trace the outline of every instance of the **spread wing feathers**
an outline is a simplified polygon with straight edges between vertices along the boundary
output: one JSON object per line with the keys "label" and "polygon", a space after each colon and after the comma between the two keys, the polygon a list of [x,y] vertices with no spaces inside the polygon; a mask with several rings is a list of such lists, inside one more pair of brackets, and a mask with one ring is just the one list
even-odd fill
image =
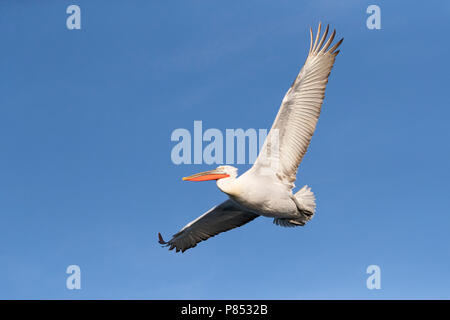
{"label": "spread wing feathers", "polygon": [[228,200],[214,207],[193,221],[189,223],[173,236],[173,238],[167,242],[163,240],[161,234],[158,234],[159,238],[159,243],[166,246],[169,246],[169,250],[176,249],[176,252],[183,251],[196,246],[200,242],[221,233],[243,225],[258,217],[259,215],[246,211],[237,206],[232,200]]}
{"label": "spread wing feathers", "polygon": [[311,39],[310,49],[305,63],[283,100],[280,109],[258,157],[254,165],[255,169],[270,168],[282,181],[292,185],[295,180],[298,167],[306,152],[315,129],[320,113],[328,78],[339,50],[335,51],[343,41],[343,38],[330,48],[335,36],[335,29],[327,40],[329,25],[320,39],[321,23],[314,41],[312,29],[310,29]]}

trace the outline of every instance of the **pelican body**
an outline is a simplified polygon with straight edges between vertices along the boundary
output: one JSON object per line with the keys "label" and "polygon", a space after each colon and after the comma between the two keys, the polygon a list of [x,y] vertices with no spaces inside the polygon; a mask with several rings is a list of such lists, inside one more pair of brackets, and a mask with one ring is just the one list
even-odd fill
{"label": "pelican body", "polygon": [[339,50],[335,50],[342,44],[343,38],[330,48],[335,36],[335,30],[327,40],[329,29],[328,25],[321,37],[321,23],[314,40],[312,29],[310,29],[310,49],[304,65],[292,85],[286,93],[274,122],[257,159],[251,168],[239,177],[237,169],[231,166],[220,166],[212,170],[195,174],[182,179],[188,181],[203,181],[216,180],[217,187],[230,198],[226,201],[214,207],[184,227],[167,242],[158,234],[160,244],[182,252],[217,234],[243,225],[260,216],[271,217],[276,225],[287,227],[304,226],[314,216],[316,207],[315,196],[309,187],[305,186],[294,193],[297,170],[308,148],[320,114],[328,78]]}
{"label": "pelican body", "polygon": [[234,167],[228,166],[222,166],[217,169],[229,173],[229,177],[217,180],[217,185],[220,190],[225,193],[240,206],[248,210],[263,216],[275,218],[294,218],[298,217],[299,211],[295,203],[292,198],[292,188],[275,177],[270,175],[265,175],[259,174],[253,170],[249,170],[236,179],[237,172]]}

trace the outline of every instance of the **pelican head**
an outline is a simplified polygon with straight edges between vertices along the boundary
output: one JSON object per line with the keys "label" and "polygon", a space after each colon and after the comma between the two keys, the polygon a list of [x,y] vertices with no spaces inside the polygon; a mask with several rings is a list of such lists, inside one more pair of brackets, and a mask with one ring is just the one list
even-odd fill
{"label": "pelican head", "polygon": [[218,188],[225,193],[230,194],[234,194],[234,189],[236,178],[238,173],[238,169],[232,166],[225,165],[223,166],[219,166],[215,169],[203,172],[198,173],[187,177],[183,177],[183,181],[203,181],[216,180]]}

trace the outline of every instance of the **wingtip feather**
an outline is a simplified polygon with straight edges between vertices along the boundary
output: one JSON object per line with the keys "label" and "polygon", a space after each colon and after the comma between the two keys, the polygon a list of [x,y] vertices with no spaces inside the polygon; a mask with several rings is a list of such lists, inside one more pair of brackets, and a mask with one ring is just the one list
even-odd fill
{"label": "wingtip feather", "polygon": [[327,37],[329,30],[329,24],[327,25],[325,31],[321,36],[322,25],[321,21],[319,23],[316,36],[310,26],[310,46],[309,55],[322,54],[329,53],[336,56],[336,50],[343,41],[344,38],[341,39],[328,50],[332,43],[334,39],[336,34],[336,30],[334,29],[327,41]]}
{"label": "wingtip feather", "polygon": [[158,233],[158,240],[159,240],[158,242],[163,245],[166,244],[167,244],[167,242],[163,240],[163,238],[161,234],[162,233]]}
{"label": "wingtip feather", "polygon": [[319,22],[318,29],[314,43],[313,50],[312,50],[313,52],[316,51],[318,42],[319,40],[320,35],[321,31],[321,22]]}
{"label": "wingtip feather", "polygon": [[335,53],[334,51],[340,46],[344,39],[345,38],[342,38],[328,51],[333,54],[334,53]]}

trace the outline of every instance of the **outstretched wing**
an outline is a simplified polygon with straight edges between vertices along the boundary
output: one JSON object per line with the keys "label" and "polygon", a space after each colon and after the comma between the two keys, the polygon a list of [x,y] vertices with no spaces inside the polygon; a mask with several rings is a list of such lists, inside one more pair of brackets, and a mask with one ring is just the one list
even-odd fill
{"label": "outstretched wing", "polygon": [[177,252],[181,250],[183,252],[188,249],[196,246],[200,242],[221,233],[243,225],[258,217],[259,215],[241,209],[236,203],[231,200],[227,200],[221,204],[214,207],[193,221],[189,223],[177,233],[167,242],[163,240],[161,234],[158,234],[159,238],[159,243],[169,247],[170,251],[175,248]]}
{"label": "outstretched wing", "polygon": [[314,43],[312,29],[310,30],[311,38],[310,50],[305,63],[291,87],[286,94],[282,102],[280,109],[258,157],[253,166],[252,170],[269,169],[271,173],[275,173],[281,180],[293,186],[295,180],[298,167],[306,152],[315,129],[320,113],[328,78],[339,50],[335,51],[343,41],[343,38],[328,50],[335,36],[335,30],[325,43],[329,28],[328,25],[320,40],[321,25],[320,23]]}

